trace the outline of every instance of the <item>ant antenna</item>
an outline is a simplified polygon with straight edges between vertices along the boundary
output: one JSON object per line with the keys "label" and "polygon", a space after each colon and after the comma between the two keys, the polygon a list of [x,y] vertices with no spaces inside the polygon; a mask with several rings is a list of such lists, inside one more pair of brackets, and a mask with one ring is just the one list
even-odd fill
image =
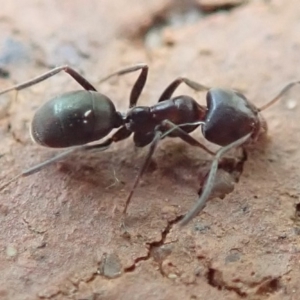
{"label": "ant antenna", "polygon": [[260,108],[257,110],[261,111],[266,109],[271,106],[282,98],[282,96],[286,93],[293,87],[297,84],[300,84],[300,81],[296,81],[288,84],[284,87],[276,97],[269,102],[264,105]]}

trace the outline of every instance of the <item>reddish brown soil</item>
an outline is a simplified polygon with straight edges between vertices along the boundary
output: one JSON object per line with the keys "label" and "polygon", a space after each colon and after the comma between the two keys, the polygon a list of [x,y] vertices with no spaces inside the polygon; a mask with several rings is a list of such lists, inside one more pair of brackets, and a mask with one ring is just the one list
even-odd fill
{"label": "reddish brown soil", "polygon": [[[119,226],[124,201],[148,149],[135,149],[131,139],[118,143],[105,152],[85,154],[79,153],[36,174],[13,183],[0,193],[0,299],[106,299],[273,299],[300,299],[300,222],[296,210],[300,194],[300,154],[298,147],[300,140],[300,109],[298,100],[300,88],[295,87],[281,102],[264,112],[269,127],[267,143],[261,143],[248,150],[248,159],[235,189],[222,200],[213,198],[202,213],[181,231],[176,225],[178,218],[190,209],[197,197],[199,181],[211,158],[199,150],[185,145],[181,140],[169,139],[162,142],[133,198],[128,217],[128,236],[123,236]],[[66,63],[74,67],[104,93],[112,97],[119,111],[127,111],[128,96],[136,74],[130,75],[98,85],[100,78],[122,67],[140,62],[149,63],[150,75],[139,104],[150,105],[156,102],[164,87],[178,76],[185,75],[206,85],[240,88],[258,107],[270,99],[288,82],[300,79],[300,12],[298,0],[280,1],[188,1],[183,5],[171,0],[57,1],[22,0],[1,2],[0,21],[0,90],[40,74],[55,66]],[[36,86],[19,92],[16,101],[14,92],[0,96],[0,148],[1,160],[0,181],[4,182],[22,170],[54,155],[56,151],[35,145],[31,142],[28,130],[34,111],[52,96],[79,87],[66,74],[60,74]],[[184,86],[178,92],[194,96],[205,104],[204,94],[197,95]],[[193,135],[203,142],[200,130]]]}

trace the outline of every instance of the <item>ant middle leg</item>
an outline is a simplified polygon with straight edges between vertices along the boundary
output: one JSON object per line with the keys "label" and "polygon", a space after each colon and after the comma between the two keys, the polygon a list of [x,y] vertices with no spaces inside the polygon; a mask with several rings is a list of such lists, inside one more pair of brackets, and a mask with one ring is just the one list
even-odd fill
{"label": "ant middle leg", "polygon": [[130,96],[129,107],[130,108],[136,106],[137,102],[144,87],[147,79],[148,73],[148,65],[144,63],[140,63],[129,67],[126,67],[115,72],[101,79],[99,83],[102,83],[113,77],[128,74],[136,71],[141,70],[141,72],[131,90]]}
{"label": "ant middle leg", "polygon": [[160,130],[156,129],[155,132],[154,137],[150,145],[149,150],[141,168],[140,169],[138,174],[135,179],[134,183],[126,199],[125,204],[123,211],[123,226],[124,224],[124,220],[126,217],[128,207],[134,192],[140,180],[140,179],[148,167],[152,156],[154,152],[157,147],[158,143],[161,139],[162,133]]}
{"label": "ant middle leg", "polygon": [[197,146],[212,155],[216,154],[210,150],[203,145],[191,136],[186,132],[179,127],[194,125],[199,125],[204,122],[200,122],[188,124],[177,125],[168,120],[165,120],[155,129],[154,136],[150,145],[149,150],[142,166],[139,172],[129,193],[125,202],[125,206],[123,211],[124,219],[126,216],[127,210],[132,197],[135,190],[142,176],[148,167],[152,156],[154,152],[157,147],[159,141],[170,134],[175,131],[179,138],[180,138],[184,141],[193,146]]}
{"label": "ant middle leg", "polygon": [[179,77],[169,84],[169,85],[164,91],[159,98],[158,102],[160,102],[171,98],[174,92],[178,87],[180,84],[184,83],[188,86],[194,90],[199,92],[202,91],[208,91],[210,88],[206,86],[189,79],[185,77]]}

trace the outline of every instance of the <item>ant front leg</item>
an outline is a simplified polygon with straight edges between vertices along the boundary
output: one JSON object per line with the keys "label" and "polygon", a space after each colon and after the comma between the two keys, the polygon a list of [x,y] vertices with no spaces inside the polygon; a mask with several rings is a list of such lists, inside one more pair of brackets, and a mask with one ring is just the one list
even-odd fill
{"label": "ant front leg", "polygon": [[14,90],[19,91],[39,83],[63,71],[67,73],[76,81],[86,90],[96,91],[96,89],[82,76],[76,71],[72,68],[66,65],[64,65],[55,68],[43,74],[32,79],[19,84],[13,86],[0,92],[0,95],[8,92]]}
{"label": "ant front leg", "polygon": [[130,96],[129,107],[130,108],[136,106],[137,102],[144,87],[147,79],[148,73],[148,65],[144,63],[140,63],[133,66],[127,67],[113,73],[107,76],[100,80],[100,83],[102,83],[113,77],[131,73],[136,71],[141,70],[141,72],[131,90]]}
{"label": "ant front leg", "polygon": [[163,127],[169,130],[165,131],[161,137],[161,139],[169,135],[173,132],[175,132],[179,138],[180,138],[185,142],[193,146],[196,146],[204,150],[211,155],[215,155],[215,153],[210,150],[205,146],[199,142],[188,133],[181,129],[181,127],[190,126],[200,125],[204,125],[205,123],[201,121],[198,122],[188,123],[177,125],[168,120],[164,120],[162,123]]}
{"label": "ant front leg", "polygon": [[123,212],[123,220],[125,220],[127,212],[128,207],[134,192],[138,184],[140,179],[148,167],[152,156],[154,152],[157,147],[158,143],[161,140],[162,132],[156,128],[154,137],[150,145],[149,150],[146,157],[144,162],[137,176],[131,189],[125,202],[125,204]]}
{"label": "ant front leg", "polygon": [[180,226],[183,226],[187,224],[204,209],[208,199],[211,194],[214,187],[214,186],[216,175],[218,168],[218,164],[219,160],[224,154],[232,149],[240,146],[246,142],[251,136],[252,132],[239,139],[230,144],[219,149],[215,156],[215,157],[211,165],[211,166],[207,179],[203,188],[202,193],[200,197],[196,202],[196,204],[184,217],[179,223]]}
{"label": "ant front leg", "polygon": [[171,98],[174,92],[178,87],[181,83],[184,83],[191,88],[196,91],[208,91],[210,88],[206,86],[196,82],[184,77],[179,77],[169,84],[169,85],[164,91],[160,97],[158,101],[159,102],[166,100]]}
{"label": "ant front leg", "polygon": [[[241,174],[243,170],[243,166],[247,158],[247,153],[244,147],[241,147],[241,154],[236,157],[221,159],[219,160],[217,172],[215,177],[214,186],[212,192],[209,197],[210,199],[214,198],[218,198],[223,199],[229,194],[233,192],[235,186],[238,182]],[[199,197],[202,193],[203,187],[207,179],[209,173],[209,169],[207,173],[203,178],[201,182],[201,186],[198,192]]]}

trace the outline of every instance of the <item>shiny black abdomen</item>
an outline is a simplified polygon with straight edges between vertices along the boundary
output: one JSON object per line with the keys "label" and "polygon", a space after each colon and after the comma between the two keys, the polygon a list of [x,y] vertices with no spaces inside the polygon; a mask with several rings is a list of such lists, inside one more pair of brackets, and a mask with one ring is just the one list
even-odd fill
{"label": "shiny black abdomen", "polygon": [[46,103],[35,112],[31,127],[31,136],[37,143],[48,147],[59,148],[81,145],[100,139],[108,134],[113,129],[117,117],[115,108],[111,100],[104,95],[97,92],[81,90],[63,94],[54,98]]}

